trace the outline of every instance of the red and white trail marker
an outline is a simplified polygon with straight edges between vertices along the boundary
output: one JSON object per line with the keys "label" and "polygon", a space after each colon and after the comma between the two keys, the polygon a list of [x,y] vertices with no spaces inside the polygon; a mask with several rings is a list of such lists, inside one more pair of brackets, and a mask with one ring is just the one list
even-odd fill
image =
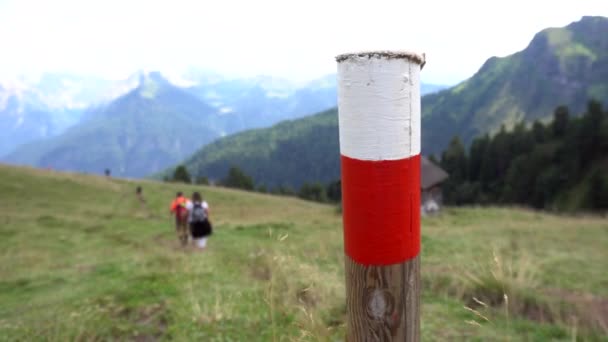
{"label": "red and white trail marker", "polygon": [[420,139],[421,125],[420,72],[425,56],[411,53],[382,51],[341,55],[337,57],[338,65],[338,97],[344,231],[346,262],[348,321],[347,340],[398,340],[417,341],[419,337],[419,268],[420,238]]}

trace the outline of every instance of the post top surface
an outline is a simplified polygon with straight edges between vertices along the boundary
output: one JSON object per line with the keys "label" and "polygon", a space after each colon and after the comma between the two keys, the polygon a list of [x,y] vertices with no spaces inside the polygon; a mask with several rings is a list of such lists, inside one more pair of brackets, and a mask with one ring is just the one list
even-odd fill
{"label": "post top surface", "polygon": [[336,60],[338,63],[350,60],[365,58],[369,59],[374,58],[383,59],[381,58],[390,59],[407,59],[413,62],[420,64],[421,68],[425,65],[426,61],[424,53],[420,54],[408,51],[397,51],[380,50],[376,51],[364,51],[352,53],[347,53],[336,56]]}

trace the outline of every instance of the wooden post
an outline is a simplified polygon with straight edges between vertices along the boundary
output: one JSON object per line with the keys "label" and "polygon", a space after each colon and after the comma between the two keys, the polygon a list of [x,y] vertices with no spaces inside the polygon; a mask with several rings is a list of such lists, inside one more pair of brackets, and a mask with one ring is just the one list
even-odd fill
{"label": "wooden post", "polygon": [[338,64],[338,97],[345,251],[347,322],[347,341],[419,341],[420,337],[420,134],[420,71],[424,63],[424,56],[411,53],[381,51],[340,55],[336,57]]}

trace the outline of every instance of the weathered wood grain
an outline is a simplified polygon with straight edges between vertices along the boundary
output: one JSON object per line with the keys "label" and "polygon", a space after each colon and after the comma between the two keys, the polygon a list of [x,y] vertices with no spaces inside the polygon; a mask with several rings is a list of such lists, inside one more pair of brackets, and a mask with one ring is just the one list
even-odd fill
{"label": "weathered wood grain", "polygon": [[347,333],[346,340],[350,342],[366,341],[420,341],[420,322],[419,318],[420,302],[420,256],[402,263],[388,266],[366,266],[356,263],[350,257],[345,256],[347,304]]}

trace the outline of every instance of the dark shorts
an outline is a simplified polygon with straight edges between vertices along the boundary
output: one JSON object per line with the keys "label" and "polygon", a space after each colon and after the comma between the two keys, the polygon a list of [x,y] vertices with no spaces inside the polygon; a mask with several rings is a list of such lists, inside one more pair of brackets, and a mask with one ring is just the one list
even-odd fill
{"label": "dark shorts", "polygon": [[195,238],[199,238],[206,237],[212,234],[212,228],[211,224],[209,220],[205,220],[201,222],[194,222],[190,223],[190,228],[192,237]]}

